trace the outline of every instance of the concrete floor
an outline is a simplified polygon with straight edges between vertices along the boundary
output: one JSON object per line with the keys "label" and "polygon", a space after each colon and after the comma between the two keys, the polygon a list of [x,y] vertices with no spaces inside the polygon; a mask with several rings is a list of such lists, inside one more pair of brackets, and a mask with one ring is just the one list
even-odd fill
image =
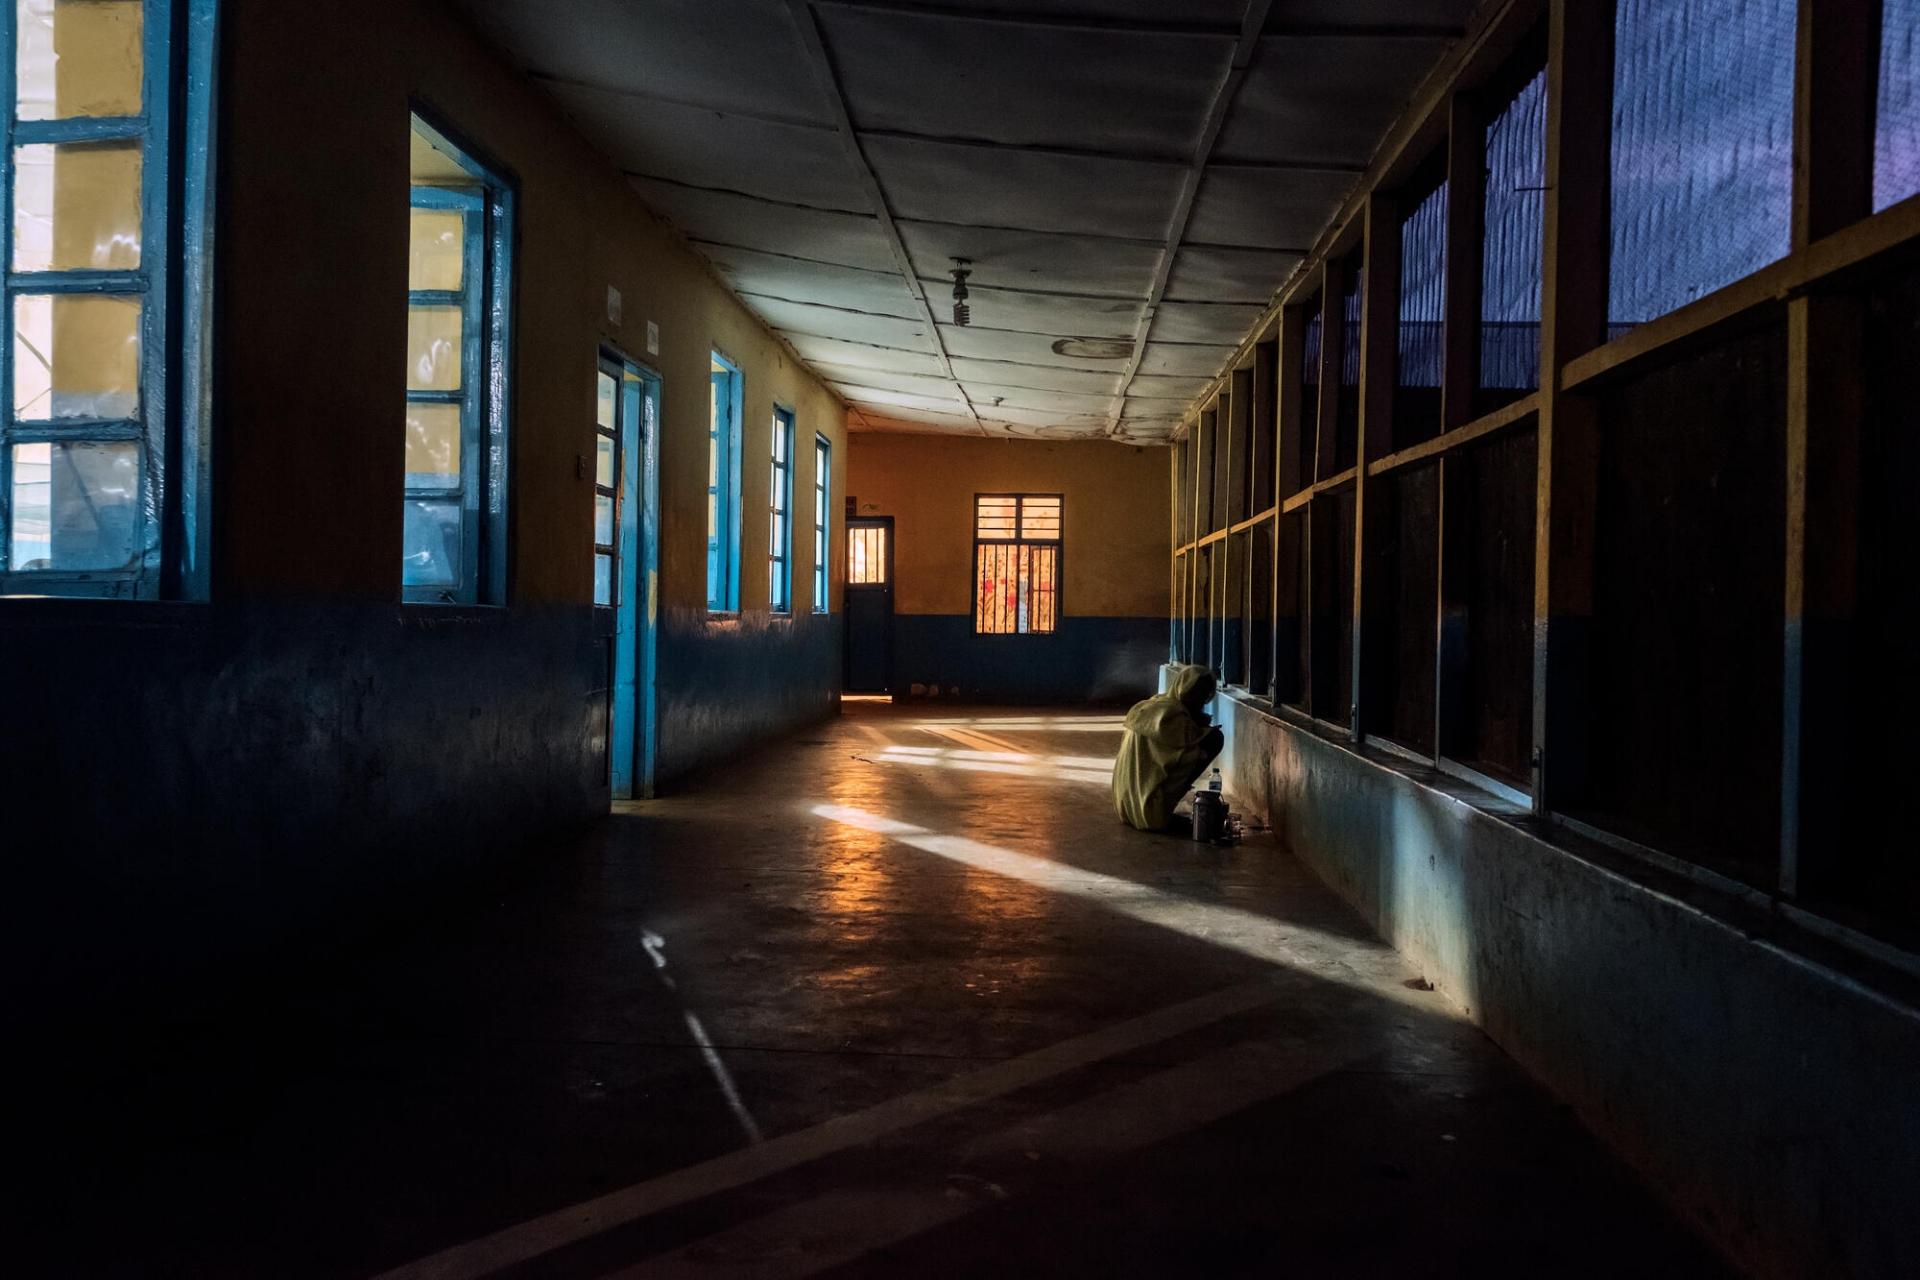
{"label": "concrete floor", "polygon": [[1530,1276],[1719,1275],[1717,1258],[1296,862],[1261,836],[1226,850],[1125,831],[1111,818],[1105,782],[1118,719],[1084,712],[998,712],[850,703],[844,718],[715,773],[675,798],[627,806],[582,843],[552,848],[488,893],[327,958],[216,1017],[184,1017],[64,1074],[70,1092],[41,1108],[22,1274],[531,1276],[1072,1275]]}

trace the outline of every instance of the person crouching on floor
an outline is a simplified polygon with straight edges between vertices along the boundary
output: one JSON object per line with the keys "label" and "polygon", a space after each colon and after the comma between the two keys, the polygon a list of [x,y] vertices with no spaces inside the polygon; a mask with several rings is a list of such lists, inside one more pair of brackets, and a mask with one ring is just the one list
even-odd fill
{"label": "person crouching on floor", "polygon": [[1135,704],[1124,718],[1124,739],[1115,763],[1112,788],[1116,811],[1125,824],[1144,831],[1164,831],[1172,824],[1175,807],[1223,747],[1223,734],[1212,725],[1206,708],[1215,694],[1215,678],[1210,668],[1184,664],[1171,670],[1166,691]]}

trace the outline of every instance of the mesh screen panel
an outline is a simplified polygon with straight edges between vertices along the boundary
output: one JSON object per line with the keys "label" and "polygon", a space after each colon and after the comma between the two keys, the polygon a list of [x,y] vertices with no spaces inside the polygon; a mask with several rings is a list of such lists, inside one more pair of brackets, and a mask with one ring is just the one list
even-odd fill
{"label": "mesh screen panel", "polygon": [[1495,116],[1487,128],[1479,375],[1482,409],[1491,409],[1538,388],[1545,186],[1546,74],[1542,69]]}
{"label": "mesh screen panel", "polygon": [[1336,399],[1332,467],[1322,467],[1322,476],[1329,475],[1354,465],[1357,455],[1359,408],[1359,383],[1361,356],[1361,301],[1364,285],[1364,268],[1361,254],[1357,251],[1346,263],[1341,273],[1344,284],[1341,299],[1341,376],[1339,393]]}
{"label": "mesh screen panel", "polygon": [[1445,299],[1447,182],[1442,181],[1413,210],[1401,226],[1401,284],[1397,338],[1396,392],[1393,403],[1395,447],[1404,447],[1439,434],[1441,414],[1440,392],[1443,357],[1443,330]]}
{"label": "mesh screen panel", "polygon": [[1316,298],[1306,304],[1307,311],[1303,334],[1298,422],[1299,440],[1287,446],[1290,469],[1297,465],[1297,474],[1290,474],[1287,487],[1290,493],[1311,484],[1317,474],[1316,453],[1318,437],[1319,389],[1324,333],[1322,299]]}
{"label": "mesh screen panel", "polygon": [[1886,0],[1883,11],[1873,197],[1876,212],[1920,192],[1920,83],[1920,0]]}
{"label": "mesh screen panel", "polygon": [[1796,12],[1794,0],[1620,0],[1617,14],[1613,120],[1609,336],[1667,313],[1783,257],[1789,248]]}

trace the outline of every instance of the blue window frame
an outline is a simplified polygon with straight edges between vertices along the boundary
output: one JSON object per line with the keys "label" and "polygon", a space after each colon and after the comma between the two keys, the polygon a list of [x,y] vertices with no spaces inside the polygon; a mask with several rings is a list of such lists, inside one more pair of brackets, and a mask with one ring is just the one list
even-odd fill
{"label": "blue window frame", "polygon": [[714,352],[710,363],[710,440],[708,502],[707,600],[709,611],[724,612],[737,610],[739,597],[741,378],[736,365]]}
{"label": "blue window frame", "polygon": [[792,609],[792,526],[794,415],[788,410],[776,407],[773,414],[770,455],[769,524],[769,609],[776,613],[790,613]]}
{"label": "blue window frame", "polygon": [[403,598],[415,603],[504,603],[506,568],[508,349],[512,194],[506,182],[416,113],[412,120],[406,448],[402,568]]}
{"label": "blue window frame", "polygon": [[44,0],[6,0],[9,11],[0,29],[0,77],[6,136],[0,150],[0,354],[0,593],[147,599],[204,596],[205,351],[208,323],[208,208],[214,0],[109,0],[83,5]]}
{"label": "blue window frame", "polygon": [[813,522],[813,613],[823,615],[830,612],[830,596],[828,558],[830,518],[831,462],[831,445],[824,436],[816,435],[814,454],[815,468]]}

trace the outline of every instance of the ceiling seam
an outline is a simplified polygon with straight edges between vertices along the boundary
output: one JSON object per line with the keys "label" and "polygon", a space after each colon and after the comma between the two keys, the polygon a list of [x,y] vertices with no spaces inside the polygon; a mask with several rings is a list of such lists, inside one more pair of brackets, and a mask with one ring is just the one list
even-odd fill
{"label": "ceiling seam", "polygon": [[[990,150],[1170,168],[1185,168],[1190,159],[1179,154],[1080,147],[1069,144],[1010,140],[964,135],[929,134],[905,129],[855,127],[857,137],[928,146]],[[834,123],[737,106],[723,105],[567,77],[554,72],[536,71],[528,75],[548,86],[577,89],[694,111],[698,113],[820,133],[839,133]],[[1249,171],[1288,172],[1358,175],[1365,170],[1365,161],[1343,161],[1304,157],[1243,157],[1216,161],[1221,167]]]}
{"label": "ceiling seam", "polygon": [[[841,144],[859,173],[908,288],[925,315],[942,370],[959,388],[946,347],[898,227],[894,223],[884,192],[858,138],[842,88],[828,52],[812,0],[786,0],[817,81],[840,127]],[[983,436],[989,434],[962,387],[962,398],[975,425]]]}
{"label": "ceiling seam", "polygon": [[1217,84],[1174,209],[1146,303],[1136,330],[1133,353],[1122,376],[1121,390],[1112,413],[1109,435],[1117,435],[1127,394],[1139,372],[1157,307],[1163,298],[1175,256],[1184,237],[1201,181],[1235,94],[1243,82],[1260,33],[1265,27],[1272,0],[1248,0],[1226,71]]}
{"label": "ceiling seam", "polygon": [[[918,216],[891,214],[892,221],[899,226],[920,226],[1055,237],[1127,245],[1158,250],[1165,242],[1160,237],[1130,236],[1077,229],[1035,227],[989,223],[957,222]],[[879,217],[873,212],[787,200],[732,188],[703,184],[623,167],[620,172],[628,179],[665,185],[701,193],[722,195],[777,207],[877,221]],[[1191,247],[1254,253],[1301,255],[1305,250],[1254,245],[1233,245],[1210,243]]]}
{"label": "ceiling seam", "polygon": [[1244,23],[1238,28],[1216,23],[1162,21],[1061,13],[1036,13],[1013,9],[989,9],[928,2],[924,0],[817,0],[828,6],[913,17],[1118,34],[1188,37],[1221,41],[1278,38],[1403,39],[1454,39],[1463,34],[1463,29],[1454,24],[1283,22],[1248,33]]}

